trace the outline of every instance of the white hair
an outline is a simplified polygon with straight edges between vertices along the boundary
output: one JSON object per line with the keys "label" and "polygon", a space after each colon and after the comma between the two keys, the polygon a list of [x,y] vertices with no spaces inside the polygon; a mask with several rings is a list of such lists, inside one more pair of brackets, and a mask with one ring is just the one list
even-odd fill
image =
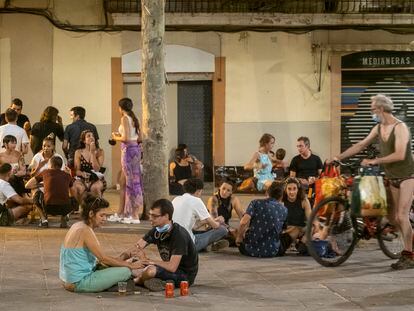
{"label": "white hair", "polygon": [[392,102],[391,98],[383,94],[378,94],[376,95],[371,97],[372,102],[373,102],[375,107],[378,108],[383,108],[384,112],[392,113],[394,106],[393,102]]}

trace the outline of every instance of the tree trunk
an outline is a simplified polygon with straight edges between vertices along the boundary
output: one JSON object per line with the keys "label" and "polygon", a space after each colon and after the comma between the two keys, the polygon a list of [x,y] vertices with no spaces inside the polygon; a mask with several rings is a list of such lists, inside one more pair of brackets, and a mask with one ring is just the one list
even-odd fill
{"label": "tree trunk", "polygon": [[168,198],[168,172],[166,107],[165,98],[164,39],[165,19],[164,6],[165,0],[142,0],[142,19],[141,23],[142,45],[142,96],[143,124],[142,128],[143,132],[143,172],[144,202],[145,204],[144,215],[148,217],[149,209],[153,202],[161,198]]}

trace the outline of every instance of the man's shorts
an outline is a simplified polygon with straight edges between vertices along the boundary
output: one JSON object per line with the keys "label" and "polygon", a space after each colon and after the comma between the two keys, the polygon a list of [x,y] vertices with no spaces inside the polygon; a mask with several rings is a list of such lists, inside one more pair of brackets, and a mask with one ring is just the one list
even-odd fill
{"label": "man's shorts", "polygon": [[162,280],[167,281],[171,280],[175,283],[175,287],[180,287],[181,280],[182,281],[188,281],[190,286],[191,284],[192,286],[193,280],[189,280],[187,274],[182,271],[178,269],[175,273],[170,272],[161,267],[157,266],[156,267],[156,273],[155,278],[158,278]]}
{"label": "man's shorts", "polygon": [[55,216],[58,215],[64,216],[72,212],[73,208],[70,202],[67,204],[56,205],[52,204],[47,204],[44,206],[44,210],[47,215],[51,215]]}

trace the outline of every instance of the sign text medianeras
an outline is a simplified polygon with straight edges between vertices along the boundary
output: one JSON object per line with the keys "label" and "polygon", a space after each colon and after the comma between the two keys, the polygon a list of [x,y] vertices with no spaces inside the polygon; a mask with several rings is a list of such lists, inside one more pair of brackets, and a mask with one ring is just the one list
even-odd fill
{"label": "sign text medianeras", "polygon": [[409,57],[363,57],[362,60],[362,65],[365,66],[386,65],[410,65],[411,63],[411,58]]}

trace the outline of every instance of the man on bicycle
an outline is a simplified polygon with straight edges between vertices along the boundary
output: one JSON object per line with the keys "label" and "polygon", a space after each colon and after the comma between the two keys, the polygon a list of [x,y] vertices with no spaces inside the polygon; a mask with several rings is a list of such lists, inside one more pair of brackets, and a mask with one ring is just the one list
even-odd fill
{"label": "man on bicycle", "polygon": [[360,152],[369,145],[376,139],[378,139],[380,150],[380,156],[374,159],[364,159],[361,164],[365,166],[376,165],[382,165],[385,171],[386,176],[390,181],[390,187],[393,205],[393,210],[389,216],[391,222],[395,224],[401,232],[404,243],[404,249],[399,260],[391,265],[392,268],[398,270],[414,268],[413,239],[413,233],[409,218],[409,212],[412,203],[414,190],[414,164],[411,147],[411,134],[409,129],[405,123],[393,116],[392,112],[393,108],[393,103],[390,97],[380,94],[371,97],[371,107],[372,119],[377,123],[366,138],[355,144],[339,155],[332,159],[338,161],[356,154]]}

